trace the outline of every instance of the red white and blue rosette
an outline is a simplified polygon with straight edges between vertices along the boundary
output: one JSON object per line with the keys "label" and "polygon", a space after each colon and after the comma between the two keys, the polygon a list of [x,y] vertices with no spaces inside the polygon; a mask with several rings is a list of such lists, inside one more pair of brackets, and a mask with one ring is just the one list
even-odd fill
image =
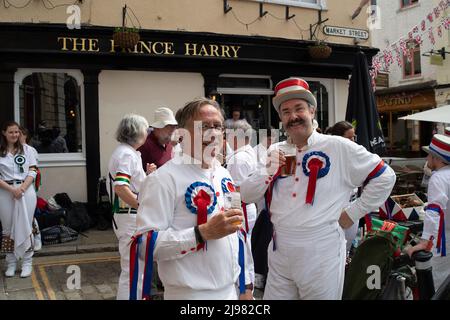
{"label": "red white and blue rosette", "polygon": [[221,182],[221,184],[222,190],[224,194],[232,192],[236,192],[236,188],[234,184],[230,178],[224,177]]}
{"label": "red white and blue rosette", "polygon": [[304,174],[309,178],[306,198],[305,203],[308,204],[313,204],[316,186],[317,179],[325,177],[329,172],[331,165],[329,157],[324,153],[320,151],[314,151],[308,153],[303,157],[302,166]]}
{"label": "red white and blue rosette", "polygon": [[217,203],[217,198],[214,190],[211,185],[203,182],[193,182],[187,189],[185,195],[185,199],[187,208],[194,214],[198,214],[199,204],[199,199],[205,200],[204,203],[206,204],[207,214],[211,214],[214,210]]}

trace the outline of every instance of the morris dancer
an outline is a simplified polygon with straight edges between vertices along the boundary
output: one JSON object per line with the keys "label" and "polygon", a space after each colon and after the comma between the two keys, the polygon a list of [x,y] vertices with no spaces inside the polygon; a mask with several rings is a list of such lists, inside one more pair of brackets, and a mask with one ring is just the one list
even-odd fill
{"label": "morris dancer", "polygon": [[[137,195],[140,189],[140,186],[146,175],[142,167],[140,153],[136,150],[146,141],[148,124],[147,120],[141,116],[132,114],[124,116],[119,125],[116,134],[116,140],[121,144],[113,151],[108,167],[109,173],[107,179],[108,188],[107,188],[113,208],[114,218],[114,231],[119,241],[119,250],[121,258],[121,273],[119,278],[119,282],[117,296],[117,300],[125,300],[129,299],[129,245],[131,237],[136,230],[136,210],[138,207]],[[147,167],[148,174],[152,170],[149,164]]]}
{"label": "morris dancer", "polygon": [[[241,209],[225,209],[224,195],[235,188],[229,174],[215,158],[217,150],[222,145],[223,119],[220,107],[215,101],[204,98],[200,98],[187,104],[177,115],[180,134],[184,135],[182,143],[183,156],[174,158],[144,180],[139,197],[140,204],[137,216],[138,229],[131,248],[131,298],[136,299],[141,298],[141,293],[137,293],[138,284],[141,278],[138,273],[144,269],[143,289],[142,298],[149,299],[153,257],[157,262],[159,275],[164,287],[164,299],[238,299],[236,287],[238,283],[240,299],[252,299],[252,284],[249,276],[252,266],[252,258],[245,237],[241,231],[243,218]],[[139,261],[143,256],[146,262],[143,268]],[[195,140],[194,130],[202,135]]]}
{"label": "morris dancer", "polygon": [[36,193],[32,183],[36,177],[37,163],[33,152],[30,147],[21,143],[19,125],[15,122],[8,122],[3,127],[0,138],[0,219],[3,227],[2,250],[6,255],[7,269],[5,273],[6,278],[15,276],[18,259],[23,258],[22,266],[21,277],[29,277],[32,272],[33,241],[32,240],[32,225],[36,203]]}
{"label": "morris dancer", "polygon": [[450,224],[448,220],[450,216],[450,129],[448,135],[435,134],[429,146],[423,148],[428,154],[427,160],[428,166],[433,172],[429,180],[427,193],[428,199],[424,221],[424,226],[422,236],[423,241],[407,251],[410,255],[414,252],[420,250],[429,250],[428,242],[433,236],[434,255],[431,261],[432,263],[434,283],[436,289],[441,285],[450,273],[450,258],[446,256],[446,251],[450,248],[446,243],[446,235],[450,234]]}
{"label": "morris dancer", "polygon": [[[367,213],[378,209],[389,195],[395,182],[395,173],[378,156],[370,153],[363,147],[356,144],[345,138],[320,134],[313,129],[313,121],[317,105],[315,97],[310,91],[307,82],[298,78],[290,78],[277,83],[273,104],[279,115],[285,129],[296,148],[296,167],[295,174],[281,178],[278,165],[285,165],[286,159],[279,149],[287,142],[276,143],[270,148],[269,169],[260,168],[240,185],[243,202],[255,202],[265,195],[268,208],[274,228],[273,238],[269,250],[269,270],[264,299],[340,299],[342,294],[345,264],[345,241],[342,228],[349,228]],[[365,181],[369,181],[360,198],[350,204],[348,200],[354,188],[362,185]]]}

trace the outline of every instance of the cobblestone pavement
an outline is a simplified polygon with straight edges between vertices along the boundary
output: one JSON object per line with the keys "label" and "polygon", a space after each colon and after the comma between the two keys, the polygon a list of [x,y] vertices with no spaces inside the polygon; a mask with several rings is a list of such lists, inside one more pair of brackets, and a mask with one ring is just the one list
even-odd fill
{"label": "cobblestone pavement", "polygon": [[[33,262],[33,272],[31,277],[27,278],[20,278],[20,269],[16,272],[16,276],[11,278],[5,278],[3,267],[0,277],[0,300],[113,300],[116,296],[118,279],[120,271],[119,256],[118,252],[105,252],[103,253],[96,253],[43,257],[35,258]],[[76,286],[76,282],[72,276],[75,274],[71,266],[79,267],[80,275],[80,289],[70,289]]]}
{"label": "cobblestone pavement", "polygon": [[[27,278],[20,278],[20,268],[17,269],[15,277],[7,278],[4,275],[4,265],[1,269],[0,280],[0,300],[116,300],[117,285],[120,272],[119,252],[111,252],[76,254],[37,257],[33,259],[33,272],[31,277]],[[71,289],[70,286],[76,284],[73,280],[73,266],[79,267],[80,275],[80,289]],[[153,299],[158,300],[163,300],[163,291],[159,290]],[[260,300],[262,297],[262,291],[255,289],[255,299]]]}

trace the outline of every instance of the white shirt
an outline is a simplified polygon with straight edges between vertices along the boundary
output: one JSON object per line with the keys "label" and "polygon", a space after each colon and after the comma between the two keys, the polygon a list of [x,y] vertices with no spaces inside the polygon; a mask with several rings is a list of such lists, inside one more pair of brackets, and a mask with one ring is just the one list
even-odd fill
{"label": "white shirt", "polygon": [[[108,169],[107,186],[112,186],[112,192],[114,192],[114,186],[119,185],[127,185],[133,193],[138,194],[140,189],[141,184],[146,175],[142,167],[142,162],[140,152],[136,151],[134,148],[127,144],[122,143],[114,150],[109,162]],[[106,189],[111,198],[111,191],[109,187]],[[111,182],[111,176],[115,180]],[[124,178],[119,179],[120,176]]]}
{"label": "white shirt", "polygon": [[[438,205],[444,213],[447,233],[446,232],[447,238],[450,233],[450,224],[448,220],[450,216],[450,164],[438,170],[433,172],[428,184],[428,205],[433,204]],[[434,243],[436,247],[440,220],[439,212],[427,209],[425,214],[424,223],[424,227],[422,237],[424,239],[429,240],[431,235],[434,237]]]}
{"label": "white shirt", "polygon": [[[227,161],[227,168],[236,185],[240,186],[245,179],[252,173],[256,170],[258,165],[257,160],[257,155],[251,146],[248,144],[235,151],[231,154]],[[249,226],[249,232],[250,234],[255,223],[257,214],[256,207],[255,203],[250,203],[246,205],[247,213],[247,217]]]}
{"label": "white shirt", "polygon": [[[308,144],[301,151],[297,150],[297,164],[295,176],[278,179],[274,185],[271,208],[270,206],[271,219],[276,229],[295,230],[309,230],[322,227],[328,224],[336,224],[344,208],[355,223],[367,213],[377,210],[382,203],[388,198],[395,182],[395,173],[387,164],[382,174],[375,178],[370,180],[360,198],[349,205],[350,196],[354,188],[361,186],[371,173],[382,161],[379,156],[369,152],[363,147],[343,137],[323,135],[314,131],[308,139]],[[317,179],[314,201],[312,205],[305,203],[309,178],[303,171],[303,161],[312,155],[312,152],[320,152],[328,157],[330,163],[329,172],[323,177]],[[259,167],[255,173],[245,180],[241,187],[241,194],[244,201],[254,202],[263,197],[271,180],[264,167]],[[286,141],[272,145],[268,152],[278,147]]]}
{"label": "white shirt", "polygon": [[[7,153],[5,157],[0,157],[0,179],[5,181],[18,180],[25,180],[29,176],[36,178],[36,171],[30,169],[30,167],[37,167],[37,162],[34,153],[31,148],[31,147],[27,145],[23,145],[24,153],[20,154],[12,155],[11,153]],[[22,164],[23,172],[21,172],[20,167],[16,162],[22,160],[25,162]]]}
{"label": "white shirt", "polygon": [[257,145],[253,148],[253,149],[257,156],[257,160],[258,164],[266,165],[267,155],[267,148],[261,143]]}
{"label": "white shirt", "polygon": [[[239,247],[238,234],[234,233],[220,239],[207,241],[206,250],[201,249],[197,252],[194,228],[197,224],[197,214],[192,212],[188,206],[192,205],[192,198],[200,188],[208,193],[211,197],[209,218],[219,212],[224,206],[224,192],[222,188],[222,179],[231,179],[229,173],[217,162],[212,169],[202,169],[200,165],[194,164],[181,164],[173,158],[151,175],[147,176],[144,181],[139,196],[139,206],[137,216],[137,235],[152,230],[159,231],[154,252],[154,258],[158,263],[158,272],[166,290],[219,290],[236,284],[240,273],[238,257]],[[245,253],[245,266],[246,284],[251,283],[250,273],[253,268],[253,262],[248,244]],[[207,184],[209,187],[189,187],[196,183]]]}

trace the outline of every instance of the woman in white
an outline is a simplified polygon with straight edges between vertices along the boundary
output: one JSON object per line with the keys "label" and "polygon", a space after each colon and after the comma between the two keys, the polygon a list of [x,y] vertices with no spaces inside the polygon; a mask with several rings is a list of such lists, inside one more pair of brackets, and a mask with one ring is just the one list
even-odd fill
{"label": "woman in white", "polygon": [[[148,122],[144,117],[137,115],[131,114],[126,116],[121,120],[116,133],[116,139],[120,144],[114,151],[109,162],[107,182],[109,187],[108,192],[113,206],[114,220],[114,230],[119,242],[119,250],[121,257],[121,271],[117,295],[117,300],[125,300],[129,299],[129,268],[130,246],[131,238],[136,230],[136,210],[138,207],[138,201],[137,196],[139,192],[141,183],[144,179],[146,175],[142,168],[142,162],[140,153],[136,150],[145,143],[148,133],[147,134]],[[147,173],[155,170],[154,166],[147,165]]]}
{"label": "woman in white", "polygon": [[[29,145],[29,143],[31,139],[28,129],[22,126],[19,127],[21,134],[20,138],[20,142],[25,146],[26,145],[34,155],[36,160],[36,166],[38,166],[38,160],[39,162],[38,154],[37,150],[33,147]],[[38,223],[36,219],[37,218],[33,218],[33,229],[34,243],[34,251],[38,251],[41,250],[42,246],[41,235]],[[38,168],[37,173],[36,181],[37,180],[38,181],[35,185],[35,190],[37,194],[40,188],[40,172]]]}
{"label": "woman in white", "polygon": [[32,269],[32,258],[33,254],[32,245],[32,224],[36,203],[36,194],[32,184],[36,176],[36,160],[34,154],[28,146],[21,143],[19,125],[15,122],[8,122],[3,126],[0,139],[0,218],[3,229],[3,244],[9,239],[14,240],[14,244],[11,250],[2,246],[3,251],[13,251],[6,254],[7,269],[5,273],[6,277],[12,277],[15,275],[18,259],[23,258],[22,266],[21,277],[27,277],[31,275]]}

